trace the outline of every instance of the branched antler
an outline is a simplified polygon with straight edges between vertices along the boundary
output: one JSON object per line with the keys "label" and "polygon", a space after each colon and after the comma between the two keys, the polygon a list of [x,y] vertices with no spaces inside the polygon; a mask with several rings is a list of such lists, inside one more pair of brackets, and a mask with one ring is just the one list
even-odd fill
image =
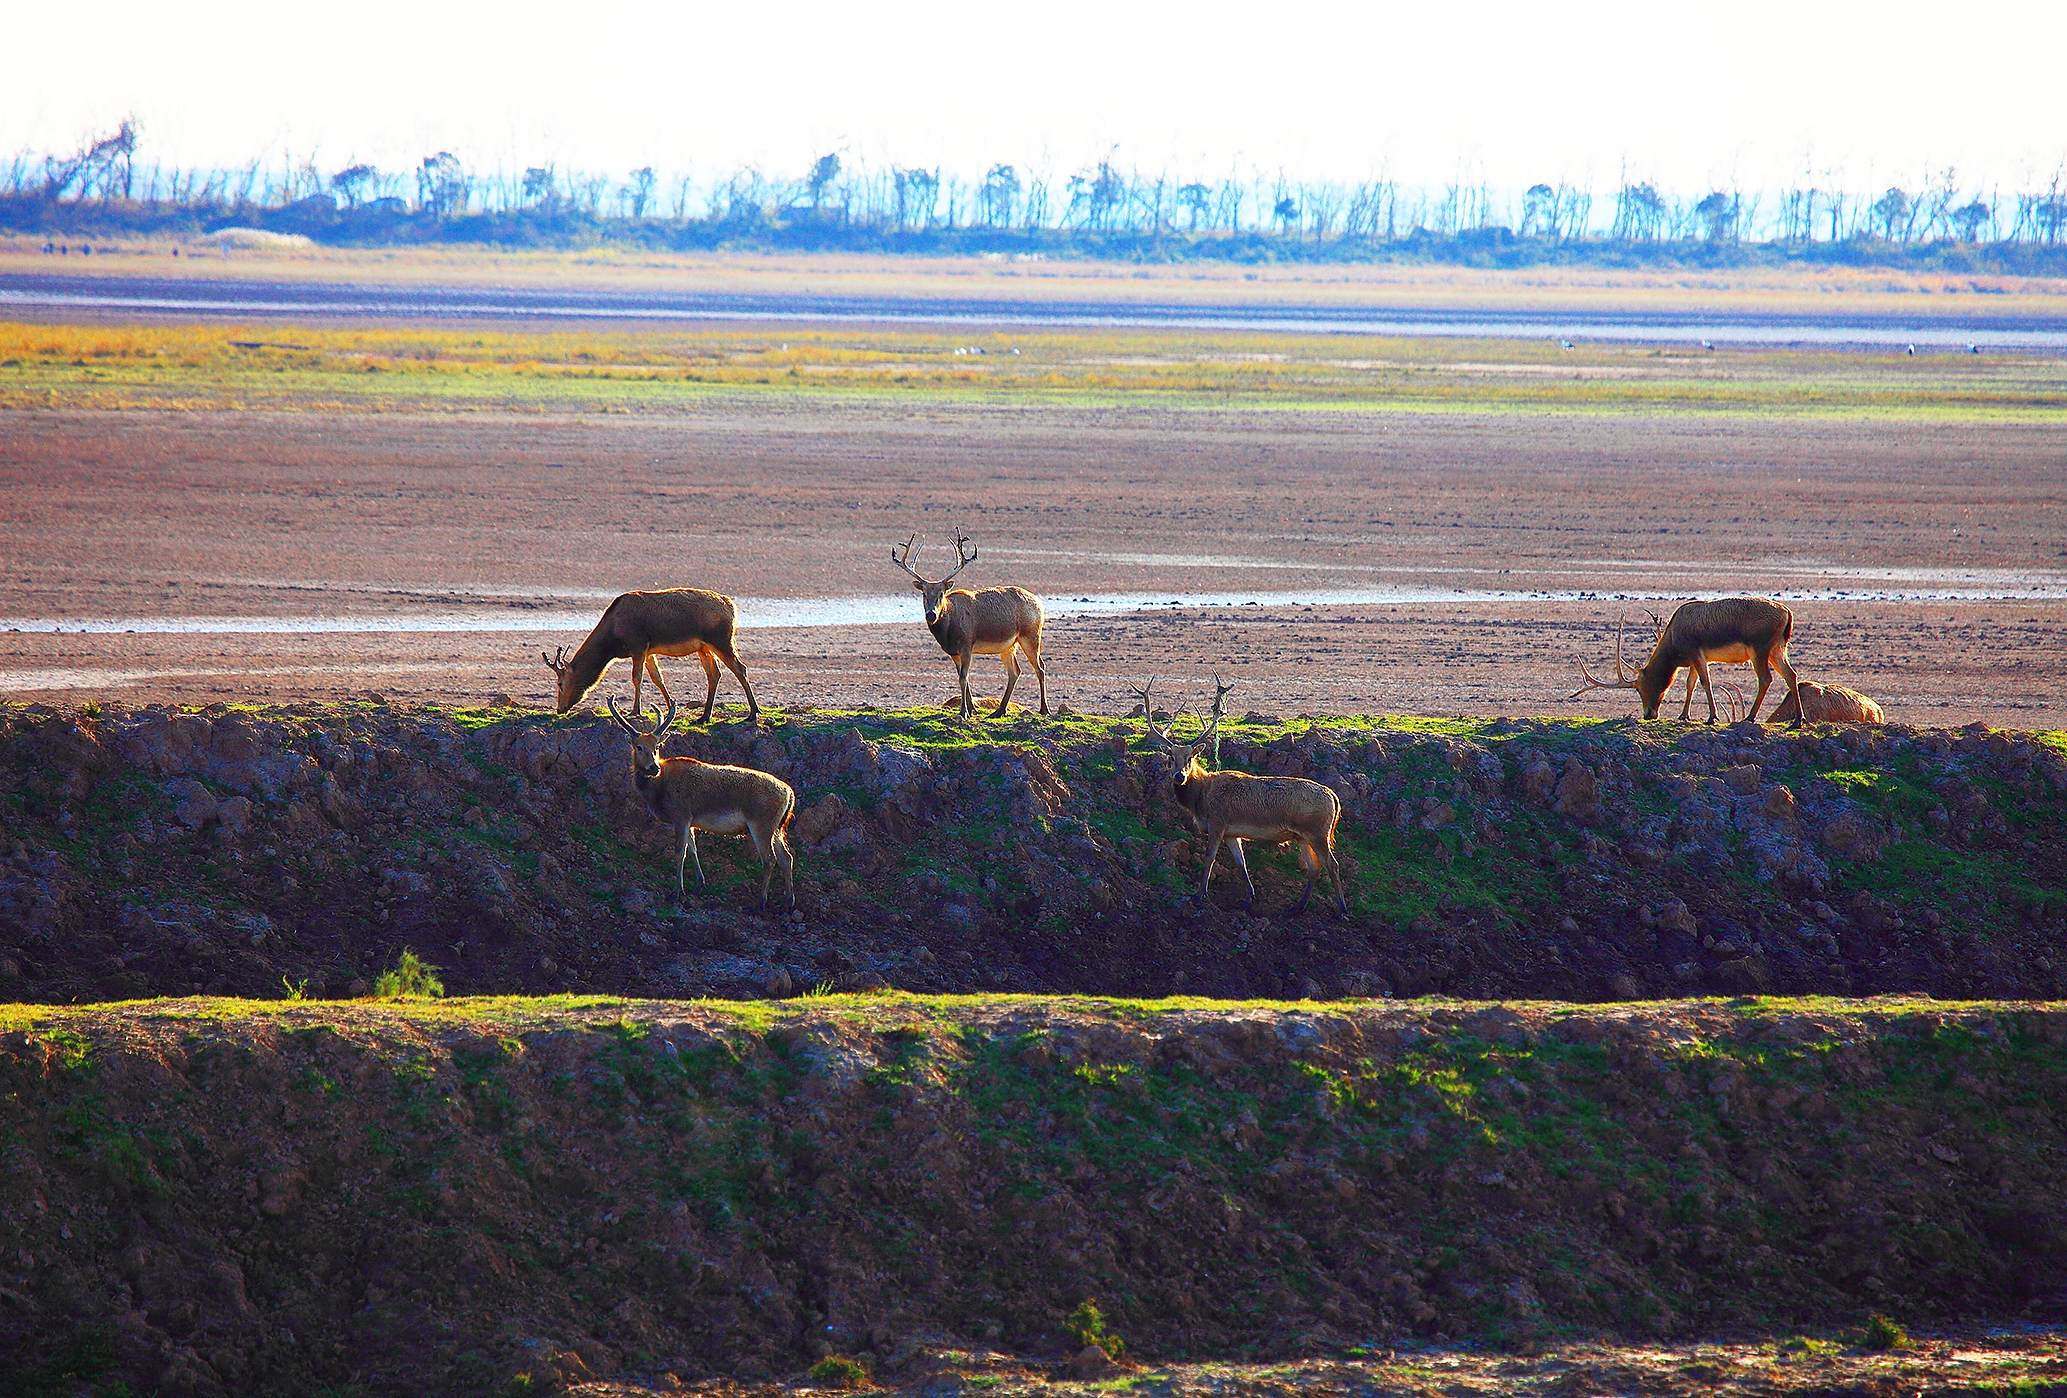
{"label": "branched antler", "polygon": [[1596,689],[1636,688],[1636,677],[1626,672],[1623,653],[1623,634],[1627,619],[1619,619],[1615,659],[1617,679],[1613,681],[1607,681],[1596,678],[1582,662],[1582,674],[1588,683],[1566,697],[1568,701]]}
{"label": "branched antler", "polygon": [[973,548],[964,553],[964,546],[971,542],[957,527],[955,541],[958,563],[940,582],[944,583],[955,577],[967,564],[976,560],[978,552]]}
{"label": "branched antler", "polygon": [[896,545],[890,548],[891,561],[902,570],[915,579],[924,582],[923,578],[908,563],[917,536],[913,534],[905,545],[901,555]]}

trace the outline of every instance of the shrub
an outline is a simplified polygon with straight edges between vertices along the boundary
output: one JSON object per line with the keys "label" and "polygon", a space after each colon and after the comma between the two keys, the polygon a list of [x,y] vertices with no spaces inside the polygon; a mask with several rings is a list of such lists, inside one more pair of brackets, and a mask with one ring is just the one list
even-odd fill
{"label": "shrub", "polygon": [[1872,1313],[1866,1322],[1862,1340],[1863,1348],[1873,1351],[1885,1351],[1912,1347],[1913,1342],[1910,1336],[1892,1319],[1882,1313]]}
{"label": "shrub", "polygon": [[1124,1339],[1109,1329],[1095,1299],[1086,1297],[1065,1321],[1065,1328],[1074,1338],[1078,1347],[1094,1346],[1104,1352],[1108,1358],[1117,1361],[1124,1355],[1126,1347]]}
{"label": "shrub", "polygon": [[858,1359],[829,1354],[812,1365],[808,1372],[809,1380],[821,1386],[853,1390],[871,1387],[871,1378],[866,1364]]}
{"label": "shrub", "polygon": [[445,995],[445,988],[437,976],[438,968],[419,959],[412,950],[404,949],[395,968],[381,974],[376,980],[373,991],[374,998],[389,998],[408,997],[439,998]]}

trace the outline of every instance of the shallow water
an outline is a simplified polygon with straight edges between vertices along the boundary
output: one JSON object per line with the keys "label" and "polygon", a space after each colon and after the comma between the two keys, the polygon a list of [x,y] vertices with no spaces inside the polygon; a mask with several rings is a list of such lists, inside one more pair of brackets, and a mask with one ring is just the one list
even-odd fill
{"label": "shallow water", "polygon": [[[215,616],[0,619],[0,630],[32,633],[254,635],[585,631],[594,624],[599,608],[584,606],[519,611],[481,608],[374,614],[336,613],[279,617]],[[1316,608],[1357,606],[1600,601],[1678,601],[1686,594],[1645,589],[1515,590],[1400,588],[1133,593],[1045,597],[1042,604],[1048,618],[1239,608]],[[1783,601],[1897,603],[1948,601],[2059,600],[2067,597],[2067,578],[2051,575],[1880,569],[1817,572],[1817,576],[1856,578],[1859,585],[1775,591],[1771,595]],[[776,599],[737,598],[742,628],[794,628],[908,624],[921,621],[917,602],[910,596]],[[1954,576],[1971,580],[1960,586],[1894,585]]]}
{"label": "shallow water", "polygon": [[1896,320],[1753,314],[1704,317],[1342,308],[1086,304],[965,300],[930,302],[907,299],[542,292],[513,288],[410,288],[311,283],[279,287],[243,282],[122,281],[61,275],[15,274],[0,284],[0,312],[10,307],[89,308],[165,312],[224,318],[283,315],[450,319],[557,318],[644,321],[725,321],[1158,329],[1187,329],[1515,339],[1570,339],[1627,343],[1858,346],[1886,349],[1911,344],[1939,352],[1962,352],[1967,348],[2067,351],[2067,329],[1980,313],[1960,321],[1909,324]]}

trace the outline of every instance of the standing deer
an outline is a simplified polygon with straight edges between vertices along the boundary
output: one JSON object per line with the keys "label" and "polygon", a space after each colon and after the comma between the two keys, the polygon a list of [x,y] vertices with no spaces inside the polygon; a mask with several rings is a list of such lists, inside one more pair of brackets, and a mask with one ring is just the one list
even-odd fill
{"label": "standing deer", "polygon": [[624,593],[614,600],[570,660],[562,647],[544,661],[557,677],[557,712],[565,714],[591,690],[613,660],[631,658],[634,714],[642,712],[641,675],[649,673],[663,700],[671,702],[656,657],[697,657],[706,673],[708,688],[701,722],[709,723],[718,682],[718,661],[722,661],[740,681],[749,706],[749,723],[758,720],[758,704],[746,671],[733,649],[737,610],[731,597],[705,590],[684,588]]}
{"label": "standing deer", "polygon": [[923,616],[932,635],[955,663],[961,694],[959,716],[972,719],[977,711],[969,689],[968,672],[973,654],[998,654],[1007,678],[1004,692],[991,718],[1003,716],[1020,673],[1017,654],[1023,652],[1039,681],[1041,715],[1046,715],[1045,670],[1040,657],[1043,610],[1039,598],[1016,586],[987,587],[979,590],[949,589],[948,583],[978,555],[974,549],[963,551],[970,540],[956,530],[957,565],[938,581],[927,580],[908,564],[916,536],[910,538],[901,553],[894,545],[890,551],[892,563],[908,574],[921,595]]}
{"label": "standing deer", "polygon": [[1884,710],[1876,701],[1847,687],[1823,685],[1813,681],[1798,681],[1791,692],[1776,709],[1773,715],[1774,721],[1841,722],[1880,725],[1886,722]]}
{"label": "standing deer", "polygon": [[1682,666],[1692,668],[1680,717],[1684,722],[1690,714],[1694,678],[1698,676],[1708,701],[1708,722],[1715,723],[1717,714],[1708,669],[1709,662],[1751,663],[1759,681],[1747,718],[1754,720],[1770,686],[1772,671],[1777,667],[1792,694],[1797,680],[1786,653],[1792,630],[1792,615],[1787,607],[1770,599],[1741,597],[1683,603],[1657,630],[1654,648],[1646,662],[1632,673],[1625,671],[1622,649],[1622,627],[1618,624],[1615,681],[1600,680],[1582,665],[1582,673],[1588,683],[1567,698],[1575,698],[1594,689],[1634,688],[1642,704],[1642,718],[1655,719],[1662,699]]}
{"label": "standing deer", "polygon": [[620,713],[613,696],[606,700],[611,717],[634,740],[633,772],[636,789],[655,817],[672,825],[676,834],[678,895],[686,897],[683,876],[684,857],[694,859],[701,891],[706,885],[696,844],[697,829],[725,835],[749,834],[763,868],[760,903],[765,909],[773,871],[780,868],[791,908],[796,907],[792,856],[785,830],[794,813],[796,798],[792,786],[768,773],[741,767],[708,763],[689,757],[660,758],[659,749],[675,715],[675,703],[669,698],[666,713],[650,732],[642,732]]}
{"label": "standing deer", "polygon": [[1209,771],[1199,759],[1215,739],[1224,713],[1223,702],[1233,687],[1220,685],[1217,679],[1210,724],[1188,745],[1179,744],[1166,728],[1156,728],[1150,694],[1153,684],[1132,690],[1141,698],[1143,720],[1152,736],[1174,758],[1170,794],[1206,832],[1211,842],[1205,862],[1202,896],[1210,897],[1210,884],[1220,847],[1226,840],[1248,888],[1250,907],[1258,895],[1246,863],[1244,842],[1253,840],[1270,846],[1297,841],[1299,864],[1308,877],[1295,913],[1303,912],[1323,869],[1331,876],[1341,913],[1348,912],[1333,841],[1341,810],[1340,800],[1330,788],[1305,778],[1256,776],[1234,771]]}

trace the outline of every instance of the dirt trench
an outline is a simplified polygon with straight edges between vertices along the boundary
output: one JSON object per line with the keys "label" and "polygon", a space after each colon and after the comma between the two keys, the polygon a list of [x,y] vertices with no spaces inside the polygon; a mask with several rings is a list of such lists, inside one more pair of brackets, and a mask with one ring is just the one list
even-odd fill
{"label": "dirt trench", "polygon": [[798,908],[758,906],[759,871],[742,840],[703,839],[710,888],[675,898],[671,838],[632,791],[628,741],[604,718],[513,709],[434,710],[361,703],[238,709],[0,709],[0,997],[49,1004],[177,994],[363,995],[407,948],[434,965],[451,993],[571,993],[778,998],[815,989],[1305,997],[1524,996],[1593,1001],[1709,993],[2046,997],[2060,993],[2067,892],[2067,760],[2060,735],[1968,730],[1725,727],[1556,720],[1314,720],[1255,714],[1228,726],[1225,765],[1325,782],[1344,803],[1338,838],[1352,913],[1295,908],[1301,885],[1289,853],[1256,850],[1254,907],[1224,856],[1210,899],[1197,892],[1205,842],[1166,795],[1167,762],[1132,721],[1074,716],[963,723],[937,711],[790,713],[763,727],[723,723],[671,737],[668,751],[763,767],[797,787]]}

